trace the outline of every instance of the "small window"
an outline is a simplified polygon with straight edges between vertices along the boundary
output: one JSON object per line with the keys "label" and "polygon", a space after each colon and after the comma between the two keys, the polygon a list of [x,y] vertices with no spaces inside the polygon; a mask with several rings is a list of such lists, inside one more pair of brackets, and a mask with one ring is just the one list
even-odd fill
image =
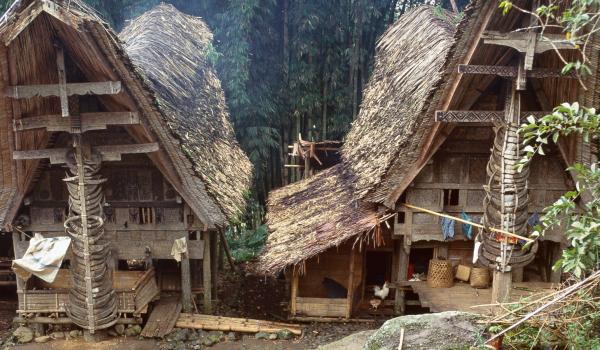
{"label": "small window", "polygon": [[445,206],[454,206],[459,205],[459,189],[444,189],[443,198],[444,207]]}
{"label": "small window", "polygon": [[140,207],[138,213],[138,223],[141,224],[150,224],[154,223],[155,219],[155,216],[154,209],[149,207]]}
{"label": "small window", "polygon": [[397,223],[400,224],[404,224],[405,222],[406,217],[406,213],[404,212],[397,212]]}

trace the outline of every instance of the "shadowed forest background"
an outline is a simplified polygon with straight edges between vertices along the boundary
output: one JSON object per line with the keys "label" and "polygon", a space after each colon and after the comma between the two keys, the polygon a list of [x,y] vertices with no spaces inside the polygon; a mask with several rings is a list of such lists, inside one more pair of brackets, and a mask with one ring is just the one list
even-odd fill
{"label": "shadowed forest background", "polygon": [[[226,94],[227,102],[238,140],[254,164],[254,183],[246,216],[240,220],[255,228],[262,222],[264,204],[269,191],[295,180],[284,166],[289,145],[301,135],[305,141],[342,140],[358,112],[363,88],[369,77],[374,56],[377,39],[397,18],[415,6],[430,4],[440,8],[453,10],[451,0],[175,0],[167,1],[185,13],[201,17],[206,21],[215,36],[214,45],[208,53],[210,61],[217,70]],[[84,0],[95,8],[116,31],[120,31],[126,23],[161,2],[160,0]],[[0,9],[3,13],[13,0],[0,0]],[[469,0],[454,0],[459,11],[465,7]],[[459,15],[448,20],[455,21],[461,19]]]}

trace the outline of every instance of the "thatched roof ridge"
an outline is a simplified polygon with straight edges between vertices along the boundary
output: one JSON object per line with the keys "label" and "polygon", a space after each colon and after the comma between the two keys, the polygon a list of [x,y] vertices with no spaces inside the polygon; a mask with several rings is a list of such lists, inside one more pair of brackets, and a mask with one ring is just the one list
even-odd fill
{"label": "thatched roof ridge", "polygon": [[213,36],[206,24],[199,18],[183,14],[171,5],[162,4],[155,7],[134,20],[121,32],[120,37],[124,42],[125,50],[135,65],[140,68],[148,84],[153,90],[170,129],[179,140],[186,155],[193,162],[195,171],[203,181],[208,191],[228,219],[232,219],[242,211],[245,203],[244,192],[249,188],[252,175],[252,166],[249,160],[237,142],[225,102],[225,98],[220,81],[207,59],[208,52],[211,48]]}
{"label": "thatched roof ridge", "polygon": [[337,246],[361,233],[368,232],[378,224],[378,215],[374,206],[356,199],[350,185],[354,180],[353,175],[345,171],[342,164],[338,164],[309,178],[270,192],[267,207],[267,221],[270,232],[267,243],[255,266],[259,273],[274,274],[291,265],[295,265],[328,249]]}
{"label": "thatched roof ridge", "polygon": [[[124,89],[114,99],[139,112],[147,137],[159,142],[162,154],[152,160],[176,182],[174,186],[186,202],[208,228],[225,225],[243,209],[245,193],[250,185],[251,169],[250,163],[236,142],[224,103],[224,95],[217,77],[204,58],[212,36],[200,19],[183,15],[170,6],[160,6],[151,11],[152,20],[142,21],[128,37],[132,40],[139,34],[143,41],[127,44],[134,48],[131,59],[117,35],[90,7],[78,0],[16,0],[0,21],[0,36],[5,40],[15,40],[0,53],[0,66],[6,69],[7,63],[4,54],[6,50],[33,50],[35,54],[21,56],[16,62],[19,73],[19,83],[36,83],[38,78],[51,83],[56,81],[55,73],[42,67],[51,63],[54,58],[53,40],[60,40],[77,66],[90,81],[120,80]],[[0,142],[0,148],[8,157],[0,158],[0,181],[0,227],[11,221],[20,205],[16,174],[7,144]],[[144,50],[154,50],[151,31],[157,32],[156,40],[167,40],[169,46],[161,49],[167,51],[169,67],[156,65],[159,56],[143,53]],[[0,131],[4,132],[1,123],[12,122],[12,106],[0,100],[0,108],[8,112],[0,116]],[[31,104],[32,108],[46,108],[37,99]],[[32,13],[32,8],[42,9]],[[158,66],[166,72],[158,72]]]}
{"label": "thatched roof ridge", "polygon": [[360,111],[345,141],[342,152],[345,163],[357,177],[355,185],[356,196],[362,198],[379,187],[393,164],[399,162],[410,162],[418,152],[421,137],[425,132],[424,127],[432,121],[433,116],[426,113],[431,105],[435,105],[434,93],[441,85],[447,56],[454,42],[453,38],[455,26],[441,13],[429,6],[422,6],[400,17],[398,21],[385,32],[378,44],[373,73],[365,89]]}

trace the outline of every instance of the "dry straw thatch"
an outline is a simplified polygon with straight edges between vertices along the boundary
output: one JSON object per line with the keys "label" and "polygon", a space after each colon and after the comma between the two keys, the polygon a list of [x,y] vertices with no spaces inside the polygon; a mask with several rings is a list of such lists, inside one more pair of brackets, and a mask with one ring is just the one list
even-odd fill
{"label": "dry straw thatch", "polygon": [[[0,23],[0,37],[9,44],[0,48],[0,72],[3,76],[2,84],[57,83],[54,42],[60,42],[80,73],[88,81],[120,80],[123,87],[121,94],[100,97],[106,108],[120,110],[125,106],[140,113],[144,129],[133,127],[128,130],[143,142],[150,137],[145,130],[158,141],[163,155],[153,159],[160,168],[179,183],[175,187],[207,228],[224,225],[242,211],[244,206],[244,194],[248,189],[251,179],[251,164],[236,142],[228,115],[219,81],[205,58],[213,36],[200,19],[184,15],[171,6],[160,5],[131,23],[122,36],[128,41],[125,46],[117,35],[95,12],[79,0],[19,0],[12,4]],[[0,225],[4,222],[11,222],[19,205],[19,190],[24,178],[19,178],[7,142],[0,142]],[[60,112],[60,105],[56,99],[37,97],[16,102],[22,115],[42,115]],[[0,141],[12,138],[13,105],[8,98],[0,101]],[[21,149],[44,148],[52,133],[41,130],[21,132]],[[16,164],[28,173],[35,172],[37,162],[28,161]],[[7,77],[5,72],[11,68],[14,76]]]}
{"label": "dry straw thatch", "polygon": [[434,93],[441,83],[448,54],[453,44],[455,26],[448,22],[446,13],[437,13],[431,6],[423,6],[403,15],[382,37],[378,43],[373,74],[366,88],[358,118],[354,123],[342,150],[342,162],[337,165],[310,178],[272,192],[269,197],[267,221],[270,233],[266,246],[257,263],[257,269],[264,273],[275,273],[289,265],[297,264],[351,238],[368,233],[377,226],[383,214],[377,212],[376,205],[364,199],[368,193],[376,189],[382,182],[391,166],[399,162],[410,162],[412,157],[416,157],[425,120],[432,120],[433,116],[425,116],[435,103]]}
{"label": "dry straw thatch", "polygon": [[213,36],[206,24],[199,18],[183,14],[171,5],[160,4],[133,21],[121,32],[120,37],[125,43],[125,49],[131,59],[142,71],[149,85],[153,90],[170,129],[180,139],[182,148],[194,165],[194,169],[227,217],[231,219],[240,213],[245,203],[244,193],[239,189],[249,189],[252,173],[252,165],[238,144],[230,121],[221,84],[214,70],[208,61],[207,56],[212,47]]}

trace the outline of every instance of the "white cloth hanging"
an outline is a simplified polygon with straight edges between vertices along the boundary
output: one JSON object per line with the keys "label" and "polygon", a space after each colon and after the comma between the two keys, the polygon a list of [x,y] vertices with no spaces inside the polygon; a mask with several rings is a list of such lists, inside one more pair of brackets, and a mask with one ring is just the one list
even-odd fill
{"label": "white cloth hanging", "polygon": [[188,249],[187,248],[187,242],[186,237],[181,237],[181,238],[174,240],[173,246],[172,247],[171,254],[176,261],[179,262],[182,260],[182,256],[183,254],[187,254]]}
{"label": "white cloth hanging", "polygon": [[12,265],[13,271],[22,279],[27,280],[34,275],[47,282],[52,283],[56,277],[71,241],[71,238],[66,236],[59,237],[45,238],[39,233],[35,233],[34,237],[29,241],[29,245],[25,253],[22,258],[13,260]]}

